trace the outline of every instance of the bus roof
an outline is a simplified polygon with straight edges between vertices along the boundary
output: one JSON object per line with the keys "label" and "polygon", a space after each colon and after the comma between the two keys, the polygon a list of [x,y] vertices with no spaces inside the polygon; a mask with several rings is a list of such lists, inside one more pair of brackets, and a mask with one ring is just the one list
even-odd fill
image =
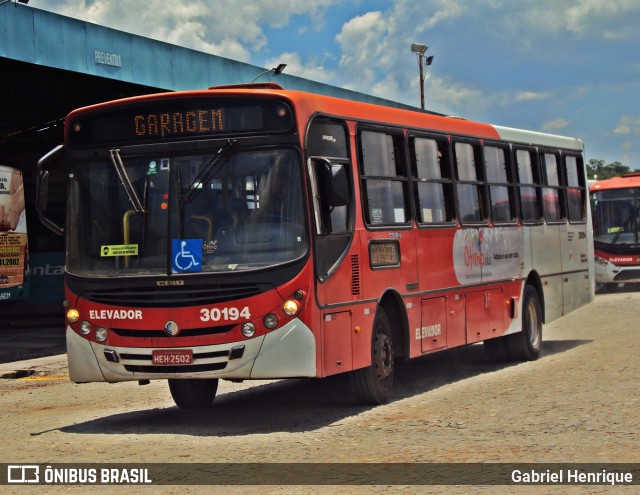
{"label": "bus roof", "polygon": [[582,141],[576,138],[518,129],[500,126],[494,126],[500,135],[502,139],[525,144],[554,147],[578,151],[582,152],[584,148]]}
{"label": "bus roof", "polygon": [[614,177],[609,179],[597,181],[590,186],[590,192],[603,190],[620,189],[640,187],[640,173],[631,173],[618,177]]}
{"label": "bus roof", "polygon": [[[277,95],[285,98],[294,103],[298,111],[309,115],[320,114],[348,120],[356,120],[373,123],[383,124],[477,137],[486,139],[505,140],[530,145],[556,147],[573,150],[583,151],[583,144],[579,139],[493,125],[427,111],[402,109],[344,99],[312,93],[285,89],[274,83],[255,83],[213,87],[206,90],[198,90],[162,93],[138,96],[112,102],[106,102],[75,110],[67,116],[67,123],[77,115],[106,109],[116,102],[120,104],[150,102],[158,99],[171,98],[205,97],[215,93],[226,96],[269,95]],[[306,125],[306,121],[299,124]]]}

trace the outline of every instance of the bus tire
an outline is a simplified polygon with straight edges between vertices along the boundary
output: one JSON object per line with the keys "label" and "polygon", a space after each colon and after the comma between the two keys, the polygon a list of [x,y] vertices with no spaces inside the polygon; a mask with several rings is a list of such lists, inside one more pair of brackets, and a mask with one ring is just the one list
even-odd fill
{"label": "bus tire", "polygon": [[383,404],[389,401],[393,387],[394,371],[394,354],[391,328],[388,316],[384,309],[380,307],[374,320],[371,351],[371,365],[362,369],[352,371],[349,376],[351,389],[354,399],[359,403],[373,405]]}
{"label": "bus tire", "polygon": [[508,336],[508,348],[512,359],[520,361],[532,361],[538,359],[541,351],[542,335],[542,314],[541,307],[537,290],[531,285],[526,285],[523,296],[522,317],[522,331]]}
{"label": "bus tire", "polygon": [[499,337],[490,339],[484,341],[483,344],[485,352],[491,361],[498,362],[502,362],[511,360],[511,355],[509,351],[508,336]]}
{"label": "bus tire", "polygon": [[211,406],[216,395],[218,386],[218,379],[168,379],[169,387],[173,399],[177,406],[182,409],[189,409],[206,408]]}

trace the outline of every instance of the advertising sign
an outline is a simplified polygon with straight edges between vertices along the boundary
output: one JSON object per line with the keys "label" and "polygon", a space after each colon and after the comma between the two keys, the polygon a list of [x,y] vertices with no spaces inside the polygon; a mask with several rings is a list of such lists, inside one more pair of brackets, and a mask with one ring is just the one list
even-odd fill
{"label": "advertising sign", "polygon": [[28,257],[26,216],[22,174],[20,170],[0,165],[0,301],[21,298],[26,296],[25,275],[27,269]]}

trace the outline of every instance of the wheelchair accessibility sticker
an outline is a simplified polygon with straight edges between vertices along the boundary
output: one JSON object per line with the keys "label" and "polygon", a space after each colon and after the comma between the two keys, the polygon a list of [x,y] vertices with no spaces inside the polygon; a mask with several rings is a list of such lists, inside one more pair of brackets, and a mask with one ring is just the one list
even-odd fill
{"label": "wheelchair accessibility sticker", "polygon": [[193,272],[202,272],[202,263],[203,243],[202,239],[174,239],[172,242],[172,273]]}

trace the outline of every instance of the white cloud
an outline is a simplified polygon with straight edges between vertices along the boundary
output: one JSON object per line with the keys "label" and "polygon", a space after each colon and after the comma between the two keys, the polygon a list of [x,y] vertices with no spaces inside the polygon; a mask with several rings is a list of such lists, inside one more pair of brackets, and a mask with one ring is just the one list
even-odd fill
{"label": "white cloud", "polygon": [[418,70],[414,55],[410,51],[410,43],[422,41],[429,30],[440,24],[459,16],[467,10],[467,2],[459,0],[434,0],[427,2],[417,2],[409,0],[400,0],[389,4],[389,8],[384,11],[370,11],[351,19],[345,23],[336,38],[341,54],[338,76],[341,80],[341,85],[347,88],[414,105],[419,106]]}
{"label": "white cloud", "polygon": [[281,63],[287,63],[285,73],[320,82],[329,83],[335,76],[335,72],[327,68],[321,60],[315,59],[303,62],[300,56],[297,52],[285,52],[265,61],[265,68],[274,67]]}
{"label": "white cloud", "polygon": [[336,39],[340,46],[342,55],[339,65],[345,81],[351,81],[368,86],[372,86],[376,78],[376,68],[385,65],[382,59],[386,57],[384,45],[384,39],[388,33],[387,25],[381,12],[369,12],[364,15],[356,17],[344,24],[341,32],[337,35]]}
{"label": "white cloud", "polygon": [[605,39],[623,39],[638,36],[638,17],[640,13],[640,4],[635,0],[582,0],[566,8],[566,27],[572,32],[582,37],[599,36]]}
{"label": "white cloud", "polygon": [[339,0],[306,1],[298,0],[262,0],[254,3],[241,0],[195,0],[185,1],[147,0],[143,2],[139,0],[38,0],[33,2],[34,6],[79,19],[182,46],[242,61],[250,61],[251,54],[264,48],[269,43],[264,30],[266,26],[280,28],[287,25],[293,15],[308,15],[316,26],[322,26],[324,16],[328,8]]}
{"label": "white cloud", "polygon": [[631,135],[640,135],[640,116],[628,115],[623,115],[618,122],[613,130],[613,134],[626,136]]}
{"label": "white cloud", "polygon": [[542,130],[545,132],[555,132],[565,128],[569,126],[570,122],[567,120],[562,118],[558,118],[544,123],[542,126]]}
{"label": "white cloud", "polygon": [[[430,77],[426,85],[425,90],[426,109],[432,110],[449,115],[454,115],[467,118],[477,118],[478,115],[483,113],[495,98],[483,93],[482,91],[460,82],[455,81],[447,77]],[[412,91],[415,97],[411,99],[415,102],[419,101],[419,89],[417,81]]]}
{"label": "white cloud", "polygon": [[515,102],[520,102],[541,100],[548,99],[550,95],[549,92],[520,91],[518,91],[512,99]]}
{"label": "white cloud", "polygon": [[635,0],[561,0],[545,0],[533,2],[514,2],[510,0],[497,0],[493,3],[497,9],[491,12],[502,18],[501,26],[505,28],[507,33],[520,43],[532,44],[532,48],[536,48],[535,39],[540,39],[541,35],[561,37],[568,33],[580,39],[590,38],[595,39],[620,39],[638,37],[637,21],[640,11],[640,3]]}

